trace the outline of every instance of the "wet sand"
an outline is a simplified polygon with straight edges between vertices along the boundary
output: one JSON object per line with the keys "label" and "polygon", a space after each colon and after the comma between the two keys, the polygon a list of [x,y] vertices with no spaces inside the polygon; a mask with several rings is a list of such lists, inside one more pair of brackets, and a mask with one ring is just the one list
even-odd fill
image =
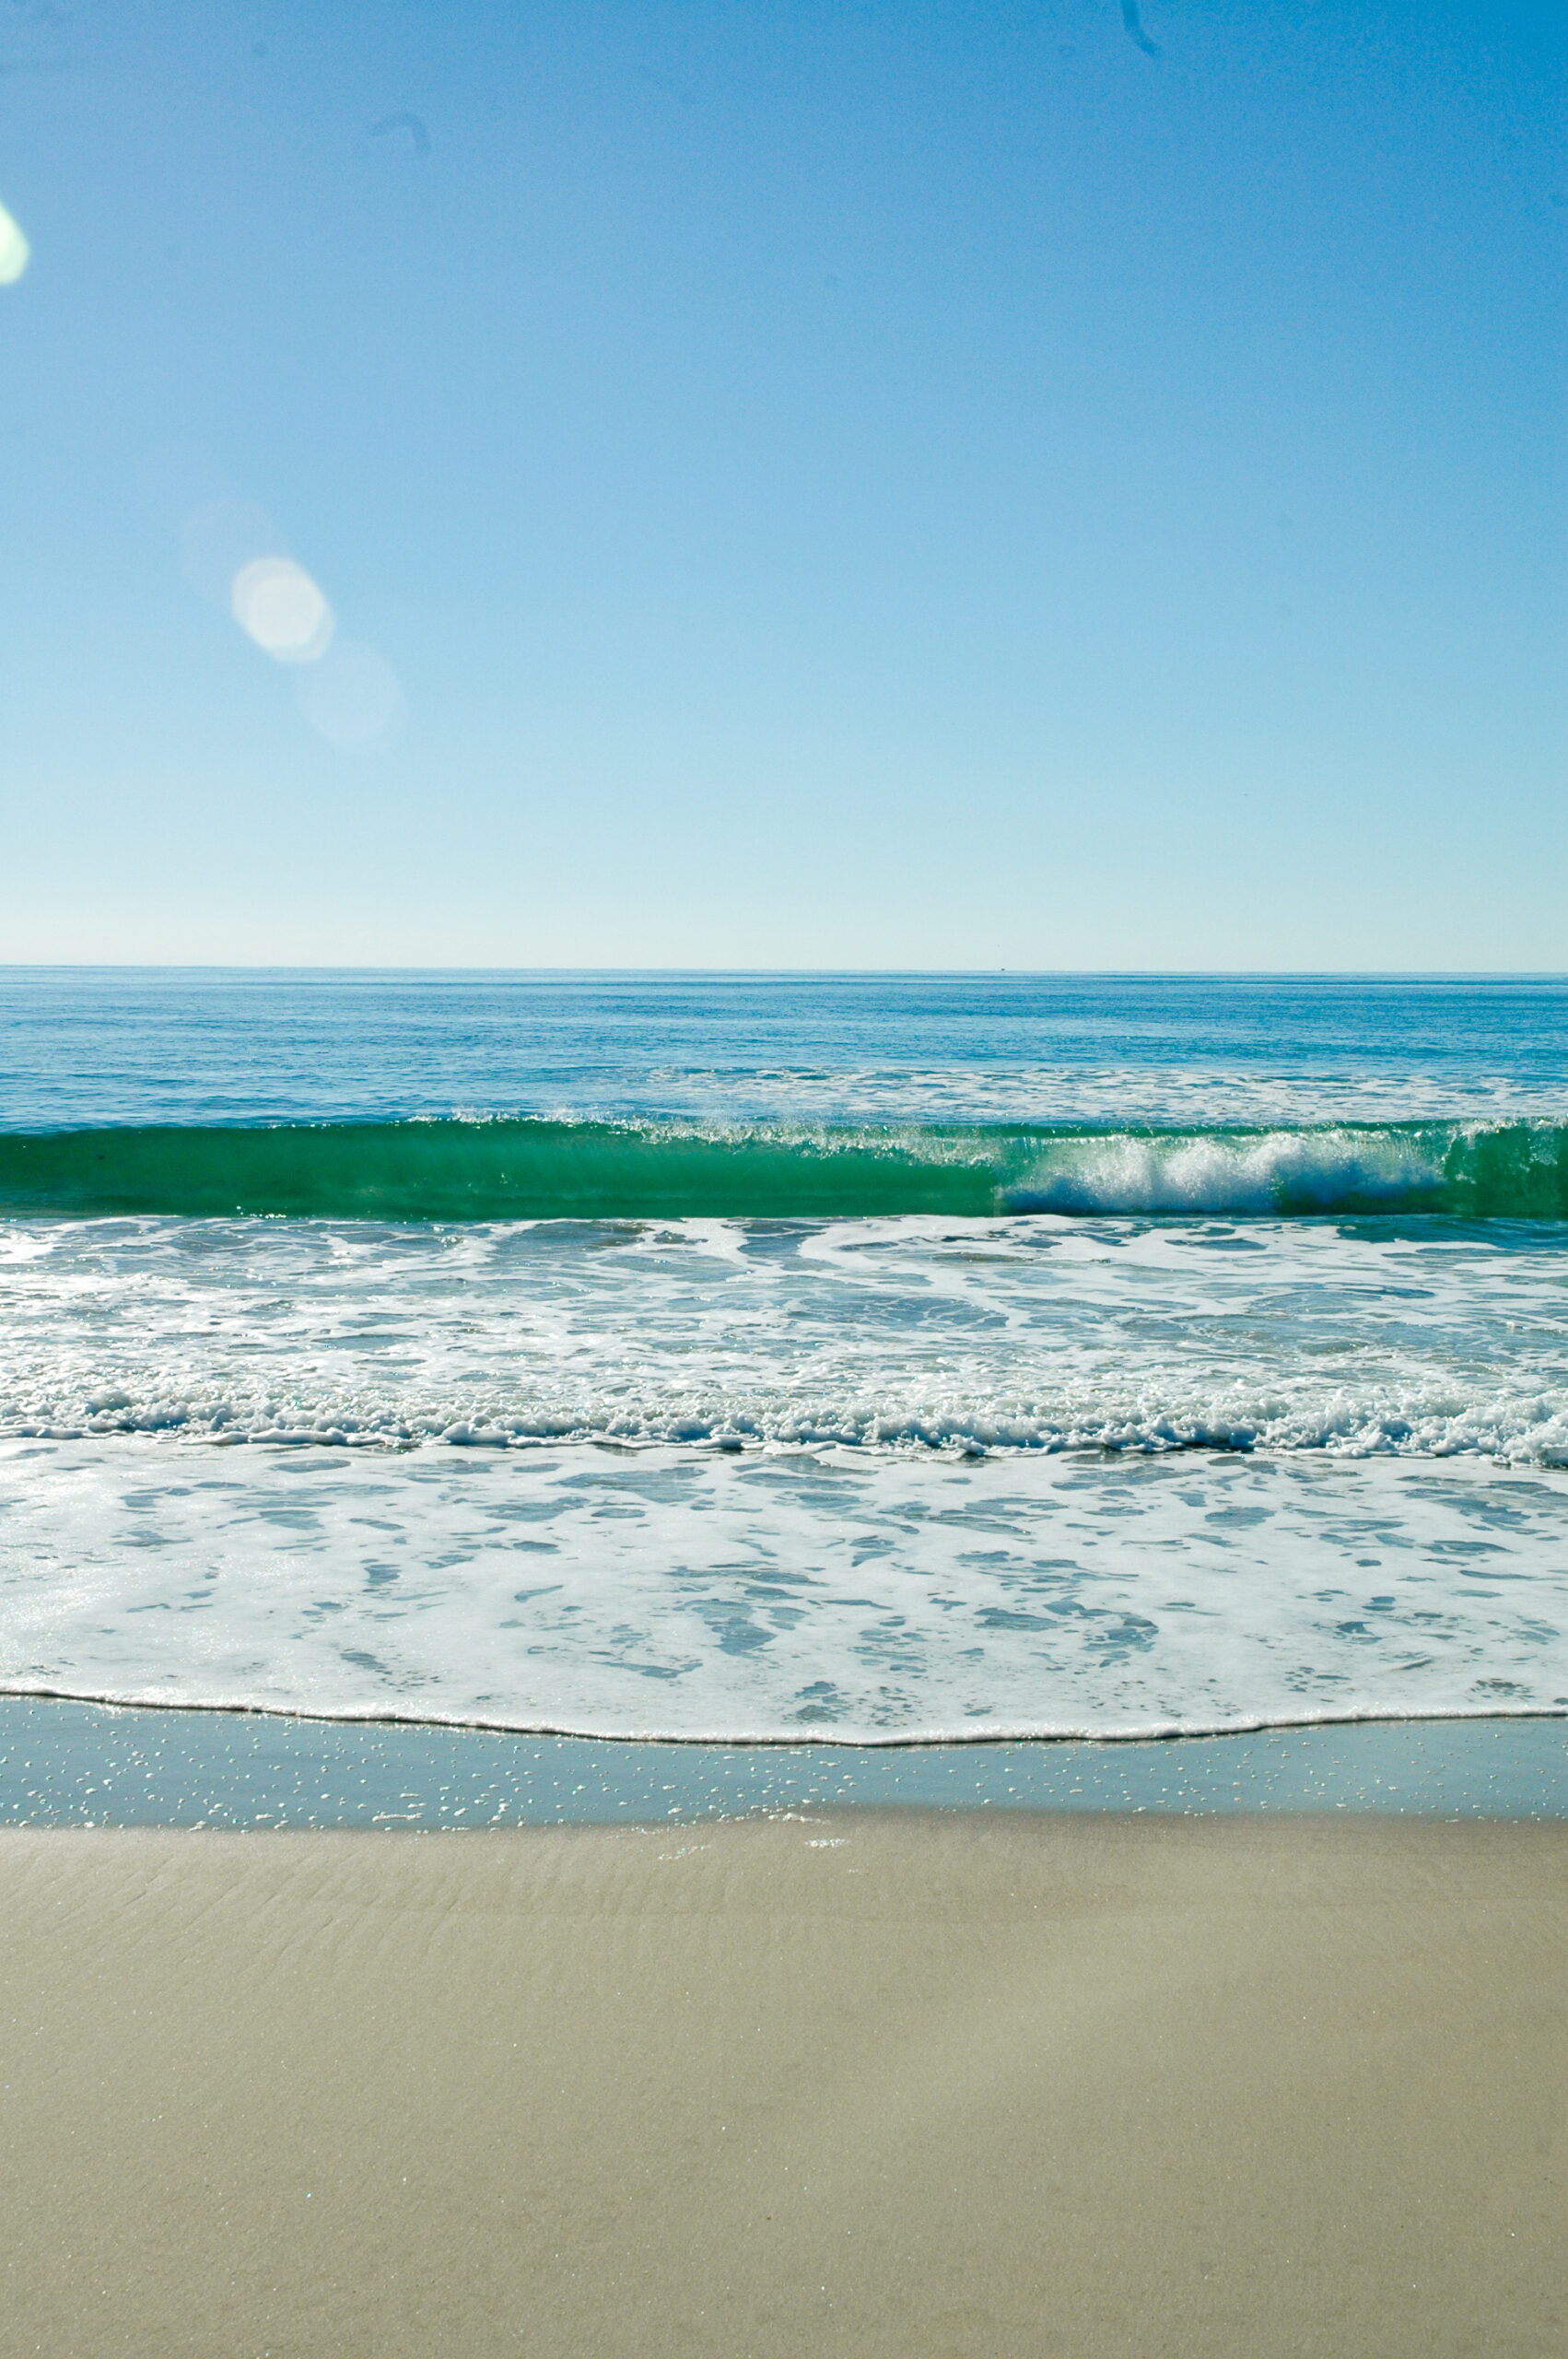
{"label": "wet sand", "polygon": [[191,2353],[242,2359],[488,2359],[488,2353],[1032,2359],[1556,2354],[1568,2348],[1568,1825],[1305,1819],[999,1818],[862,1813],[648,1830],[583,1827],[465,1836],[6,1830],[0,1834],[0,2352],[88,2359]]}

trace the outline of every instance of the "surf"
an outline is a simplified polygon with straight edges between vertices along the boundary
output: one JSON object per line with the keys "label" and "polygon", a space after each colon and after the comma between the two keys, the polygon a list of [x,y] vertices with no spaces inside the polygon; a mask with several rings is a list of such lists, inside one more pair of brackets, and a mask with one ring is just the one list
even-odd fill
{"label": "surf", "polygon": [[0,1215],[87,1218],[126,1215],[249,1216],[448,1223],[507,1220],[840,1219],[928,1214],[961,1219],[1016,1212],[1076,1216],[1300,1216],[1389,1213],[1550,1221],[1568,1218],[1568,1125],[1551,1122],[1356,1124],[1281,1127],[826,1126],[660,1124],[524,1118],[208,1125],[123,1125],[0,1134]]}

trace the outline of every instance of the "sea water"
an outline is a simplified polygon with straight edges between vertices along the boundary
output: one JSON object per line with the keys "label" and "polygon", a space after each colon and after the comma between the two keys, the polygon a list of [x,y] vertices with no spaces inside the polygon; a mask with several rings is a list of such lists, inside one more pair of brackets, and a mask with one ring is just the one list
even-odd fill
{"label": "sea water", "polygon": [[1568,984],[1554,981],[202,973],[0,971],[0,1685],[11,1690],[617,1735],[839,1740],[1188,1732],[1335,1719],[1568,1712]]}

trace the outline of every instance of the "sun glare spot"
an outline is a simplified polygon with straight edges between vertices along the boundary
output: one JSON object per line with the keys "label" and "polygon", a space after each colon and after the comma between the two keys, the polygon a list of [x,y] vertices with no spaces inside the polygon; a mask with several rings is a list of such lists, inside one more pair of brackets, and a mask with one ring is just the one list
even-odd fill
{"label": "sun glare spot", "polygon": [[0,285],[9,285],[19,279],[27,266],[30,252],[29,242],[19,226],[4,205],[0,204]]}
{"label": "sun glare spot", "polygon": [[313,663],[325,654],[335,630],[335,618],[326,598],[309,574],[294,559],[265,556],[244,564],[233,577],[229,600],[236,621],[261,648],[281,662]]}

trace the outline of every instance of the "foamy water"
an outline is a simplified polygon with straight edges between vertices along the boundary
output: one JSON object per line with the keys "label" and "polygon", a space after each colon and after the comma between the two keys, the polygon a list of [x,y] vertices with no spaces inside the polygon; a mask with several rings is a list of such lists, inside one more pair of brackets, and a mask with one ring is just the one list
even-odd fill
{"label": "foamy water", "polygon": [[[212,983],[200,1025],[180,993],[117,1031],[98,1000],[56,993],[6,1150],[16,1188],[265,1189],[373,1203],[389,1188],[486,1203],[518,1185],[625,1204],[625,1218],[76,1217],[47,1204],[0,1220],[0,1684],[134,1699],[465,1719],[597,1733],[868,1738],[1225,1728],[1324,1716],[1568,1710],[1568,1224],[1518,1213],[1560,1188],[1567,1003],[1193,987],[1189,1062],[1173,1045],[1181,992],[1034,984],[965,1013],[965,988],[869,981],[832,991],[727,983],[688,988],[682,1062],[651,984],[631,1025],[623,995],[476,984],[477,998],[302,991],[287,1027],[252,1047],[257,999]],[[855,1194],[954,1185],[983,1208],[824,1218],[705,1215],[704,1196],[823,1187]],[[355,1117],[422,1116],[443,1049],[451,1094],[488,1072],[486,1104],[625,1126],[516,1132],[441,1123],[357,1133]],[[1100,1104],[1104,1126],[1041,1138],[1029,1132]],[[97,1123],[62,1144],[47,1115]],[[257,1115],[336,1129],[245,1129]],[[638,1210],[664,1191],[685,1216]]]}
{"label": "foamy water", "polygon": [[1028,1459],[933,1462],[841,1450],[728,1456],[673,1447],[544,1449],[521,1456],[432,1450],[389,1461],[329,1451],[217,1453],[141,1442],[6,1445],[0,1570],[5,1684],[144,1702],[251,1704],[333,1715],[399,1715],[605,1734],[873,1739],[992,1734],[1137,1734],[1336,1717],[1568,1709],[1568,1485],[1480,1467],[1206,1456],[1172,1461]]}
{"label": "foamy water", "polygon": [[58,1439],[138,1433],[219,1441],[517,1447],[563,1439],[956,1449],[1164,1450],[1198,1445],[1354,1456],[1477,1454],[1544,1469],[1568,1465],[1568,1264],[1553,1225],[1256,1222],[1013,1219],[958,1223],[907,1217],[865,1222],[406,1225],[176,1221],[13,1223],[1,1234],[8,1348],[0,1385],[0,1434]]}

